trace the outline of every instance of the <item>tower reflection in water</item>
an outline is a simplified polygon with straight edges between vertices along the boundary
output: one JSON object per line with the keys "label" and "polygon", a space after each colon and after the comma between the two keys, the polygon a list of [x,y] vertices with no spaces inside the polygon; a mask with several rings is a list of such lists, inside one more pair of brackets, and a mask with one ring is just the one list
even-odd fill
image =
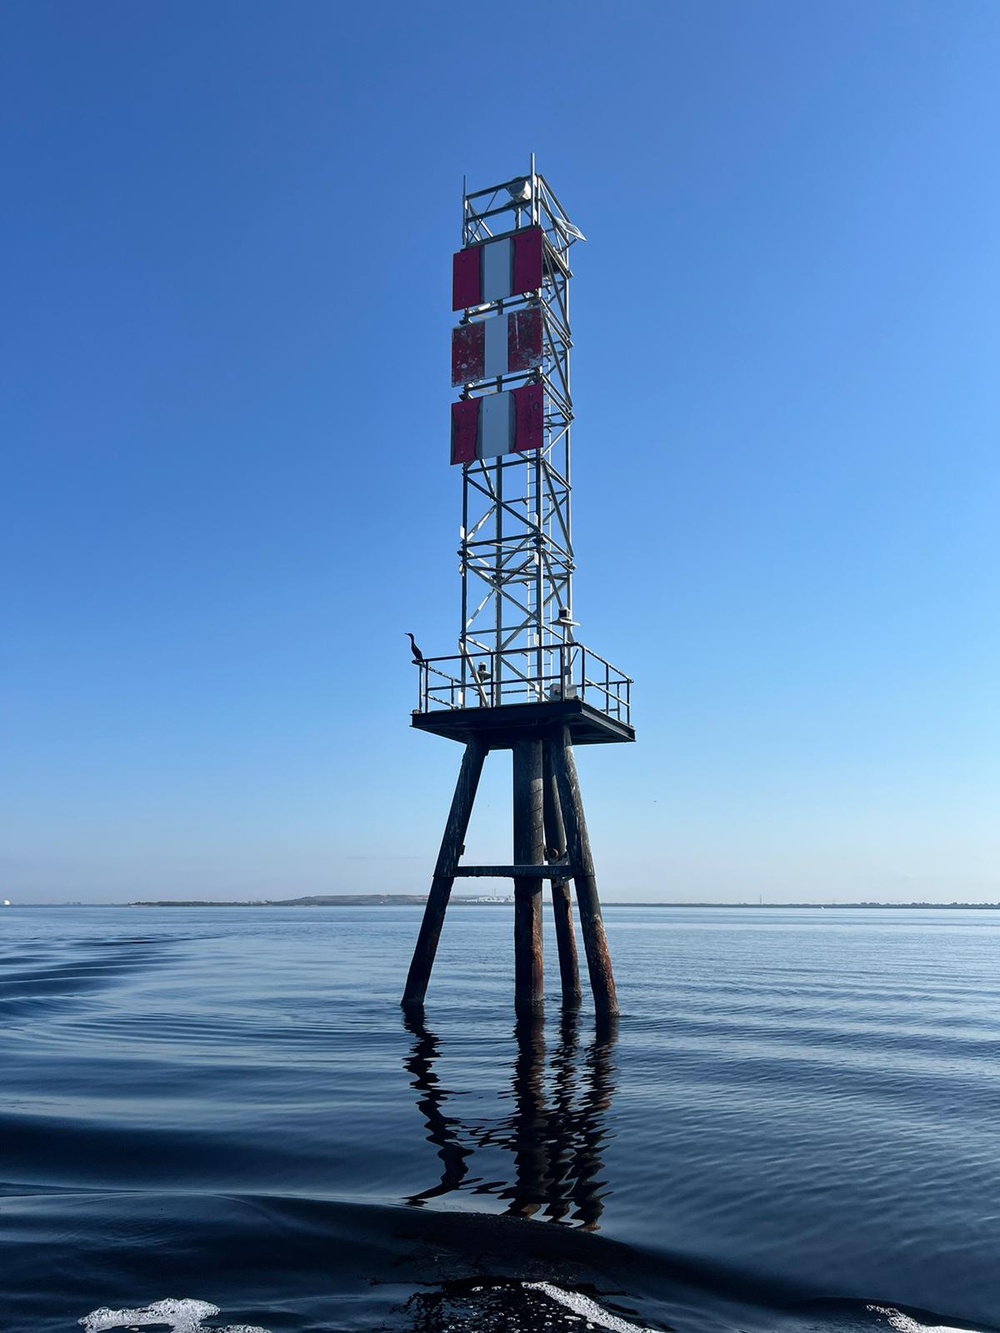
{"label": "tower reflection in water", "polygon": [[[547,1061],[543,1018],[520,1019],[514,1027],[516,1049],[507,1096],[514,1105],[509,1115],[476,1120],[449,1113],[461,1095],[442,1087],[435,1067],[441,1056],[442,1040],[425,1026],[422,1018],[412,1014],[404,1020],[415,1041],[405,1062],[430,1141],[436,1146],[442,1167],[439,1183],[406,1199],[414,1207],[458,1189],[493,1195],[508,1201],[507,1213],[525,1218],[541,1213],[545,1219],[595,1230],[603,1211],[602,1147],[608,1136],[605,1117],[615,1090],[613,1053],[617,1030],[614,1018],[599,1024],[593,1040],[581,1051],[578,1014],[563,1014],[557,1040]],[[513,1178],[492,1180],[471,1174],[476,1158],[498,1160],[493,1148],[510,1153]]]}

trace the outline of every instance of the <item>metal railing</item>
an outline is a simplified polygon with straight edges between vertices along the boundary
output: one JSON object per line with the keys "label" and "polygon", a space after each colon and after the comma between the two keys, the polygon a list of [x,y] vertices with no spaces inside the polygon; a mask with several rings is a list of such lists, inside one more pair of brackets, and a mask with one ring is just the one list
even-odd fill
{"label": "metal railing", "polygon": [[521,648],[498,651],[470,650],[455,656],[423,659],[419,664],[419,712],[424,713],[443,709],[492,708],[518,703],[541,703],[577,698],[624,725],[630,725],[631,679],[594,652],[577,643],[566,643],[540,648]]}

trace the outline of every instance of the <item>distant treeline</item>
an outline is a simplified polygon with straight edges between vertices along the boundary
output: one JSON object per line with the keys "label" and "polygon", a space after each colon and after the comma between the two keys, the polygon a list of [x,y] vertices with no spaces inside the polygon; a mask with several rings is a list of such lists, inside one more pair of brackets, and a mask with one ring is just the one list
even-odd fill
{"label": "distant treeline", "polygon": [[316,895],[280,900],[166,900],[130,902],[128,906],[224,907],[261,906],[285,907],[292,906],[367,906],[390,905],[424,905],[428,895],[387,894],[367,895],[339,895]]}
{"label": "distant treeline", "polygon": [[[604,905],[614,907],[727,909],[738,908],[773,910],[804,909],[823,910],[827,909],[962,910],[1000,910],[1000,902],[983,903],[954,901],[949,903],[918,901],[904,903],[871,901],[853,902],[782,902],[738,903],[691,901],[665,902],[611,902]],[[370,906],[425,905],[427,894],[342,894],[338,895],[315,895],[281,900],[158,900],[129,902],[128,906],[179,907],[211,907]],[[493,906],[511,902],[510,898],[484,896],[480,897],[452,897],[451,903],[458,905]]]}
{"label": "distant treeline", "polygon": [[[281,907],[300,906],[313,907],[370,906],[423,905],[427,902],[427,895],[396,894],[344,895],[314,895],[290,899],[274,900],[158,900],[129,902],[127,906],[180,907]],[[461,905],[494,905],[502,899],[452,897],[451,903]]]}
{"label": "distant treeline", "polygon": [[923,901],[899,902],[866,901],[856,902],[747,902],[729,903],[692,901],[688,902],[620,902],[612,905],[621,906],[707,908],[740,908],[772,910],[803,909],[825,910],[830,909],[887,909],[910,910],[922,909],[947,910],[957,909],[974,910],[1000,910],[1000,902],[963,902],[955,901],[947,903]]}

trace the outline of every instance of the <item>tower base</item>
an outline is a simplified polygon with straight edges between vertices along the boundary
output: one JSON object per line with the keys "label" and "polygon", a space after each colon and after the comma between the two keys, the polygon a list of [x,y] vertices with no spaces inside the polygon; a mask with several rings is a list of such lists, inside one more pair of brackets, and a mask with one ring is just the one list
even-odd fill
{"label": "tower base", "polygon": [[[597,722],[585,715],[591,713],[613,727],[623,726],[574,700],[414,715],[414,725],[465,741],[466,747],[402,1001],[403,1008],[418,1008],[423,1005],[454,880],[465,876],[510,876],[514,885],[515,1007],[519,1014],[538,1012],[543,1002],[542,890],[544,879],[551,879],[563,1006],[579,1008],[581,993],[569,885],[574,883],[594,1005],[598,1016],[617,1015],[618,1005],[573,752],[574,729],[582,742]],[[513,865],[476,867],[459,864],[485,759],[491,748],[513,751]],[[605,739],[632,740],[633,735],[592,735],[590,744]]]}

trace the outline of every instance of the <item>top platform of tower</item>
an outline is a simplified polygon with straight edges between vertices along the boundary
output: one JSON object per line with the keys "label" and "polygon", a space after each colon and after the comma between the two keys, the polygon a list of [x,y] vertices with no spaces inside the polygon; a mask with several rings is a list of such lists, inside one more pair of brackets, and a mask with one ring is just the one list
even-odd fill
{"label": "top platform of tower", "polygon": [[490,749],[508,749],[519,740],[541,739],[568,727],[573,745],[629,742],[635,739],[634,729],[628,724],[608,715],[579,699],[569,699],[532,703],[508,704],[497,708],[479,707],[412,713],[412,724],[414,728],[466,743],[474,737],[483,740]]}
{"label": "top platform of tower", "polygon": [[492,748],[502,748],[514,739],[525,739],[568,726],[575,744],[627,742],[636,739],[631,722],[631,680],[597,654],[572,640],[554,647],[500,652],[468,651],[458,656],[420,660],[420,703],[411,716],[413,727],[464,742],[476,733],[488,740]]}

